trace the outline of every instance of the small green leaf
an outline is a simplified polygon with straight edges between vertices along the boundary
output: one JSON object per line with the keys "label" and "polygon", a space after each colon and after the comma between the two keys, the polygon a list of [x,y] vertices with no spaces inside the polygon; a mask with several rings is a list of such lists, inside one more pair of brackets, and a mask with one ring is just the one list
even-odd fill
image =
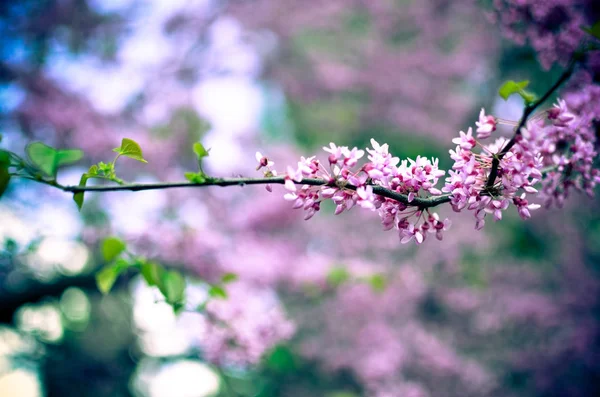
{"label": "small green leaf", "polygon": [[328,274],[326,279],[329,284],[333,286],[338,286],[344,283],[349,280],[350,274],[345,267],[341,266],[336,266],[331,269]]}
{"label": "small green leaf", "polygon": [[228,295],[225,289],[222,287],[218,285],[211,285],[208,291],[209,296],[213,298],[220,299],[227,299]]}
{"label": "small green leaf", "polygon": [[384,291],[387,286],[387,281],[383,274],[374,274],[368,278],[368,282],[374,292],[380,293]]}
{"label": "small green leaf", "polygon": [[141,273],[145,280],[149,286],[158,286],[162,285],[163,274],[165,271],[160,265],[154,262],[143,262],[141,265]]}
{"label": "small green leaf", "polygon": [[4,164],[0,163],[0,196],[1,198],[7,188],[11,178],[11,176],[8,170],[8,167]]}
{"label": "small green leaf", "polygon": [[529,84],[529,81],[525,80],[526,81],[516,82],[512,80],[508,80],[500,87],[499,91],[499,95],[506,101],[511,95],[515,94],[519,94],[524,100],[528,104],[529,104],[535,101],[536,97],[535,95],[531,93],[524,90]]}
{"label": "small green leaf", "polygon": [[123,156],[131,158],[144,163],[148,163],[143,157],[141,148],[139,144],[133,140],[128,138],[123,138],[122,141],[121,146],[112,150],[118,153]]}
{"label": "small green leaf", "polygon": [[11,162],[10,159],[10,153],[4,150],[0,150],[0,166],[4,166],[9,167]]}
{"label": "small green leaf", "polygon": [[[84,200],[84,192],[78,192],[73,194],[73,199],[77,205],[78,209],[81,210]],[[88,179],[88,175],[84,173],[81,177],[79,185],[85,187]]]}
{"label": "small green leaf", "polygon": [[594,24],[594,25],[590,27],[586,27],[582,26],[581,28],[582,30],[598,39],[600,39],[600,21],[599,21]]}
{"label": "small green leaf", "polygon": [[294,354],[290,348],[283,346],[276,346],[270,353],[265,360],[266,365],[271,369],[279,373],[291,373],[298,370],[297,366],[296,361]]}
{"label": "small green leaf", "polygon": [[186,172],[184,175],[186,179],[192,183],[194,183],[201,184],[206,182],[206,177],[204,173],[202,172],[196,172],[198,173],[190,172]]}
{"label": "small green leaf", "polygon": [[112,264],[105,267],[100,271],[96,275],[96,281],[98,288],[103,294],[107,294],[111,290],[119,275],[126,268],[118,264]]}
{"label": "small green leaf", "polygon": [[238,280],[238,275],[233,273],[227,273],[222,276],[221,281],[224,284],[230,283]]}
{"label": "small green leaf", "polygon": [[48,176],[55,177],[59,166],[73,163],[79,161],[83,156],[83,151],[76,149],[57,150],[41,142],[34,142],[29,144],[28,144],[25,150],[32,163]]}
{"label": "small green leaf", "polygon": [[[83,174],[80,180],[79,186],[85,187],[89,178],[92,178],[98,175],[98,166],[93,165],[89,168],[88,172]],[[84,192],[78,192],[73,194],[73,198],[78,207],[79,210],[81,210],[84,200]]]}
{"label": "small green leaf", "polygon": [[159,285],[159,288],[168,303],[172,305],[175,304],[179,304],[184,301],[185,291],[185,285],[186,287],[185,279],[179,272],[173,270],[169,271],[165,271],[162,275],[162,285]]}
{"label": "small green leaf", "polygon": [[201,143],[197,142],[195,144],[194,142],[193,149],[194,153],[197,155],[198,159],[199,160],[200,160],[205,157],[209,156],[209,153]]}
{"label": "small green leaf", "polygon": [[120,254],[126,249],[126,243],[122,240],[116,237],[112,236],[105,239],[102,243],[102,253],[104,258],[106,262],[111,262]]}

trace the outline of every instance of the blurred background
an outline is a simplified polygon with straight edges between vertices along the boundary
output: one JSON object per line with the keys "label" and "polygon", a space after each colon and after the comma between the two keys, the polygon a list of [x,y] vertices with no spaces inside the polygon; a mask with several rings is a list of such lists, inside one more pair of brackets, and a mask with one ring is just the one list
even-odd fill
{"label": "blurred background", "polygon": [[[472,215],[440,210],[454,222],[442,243],[430,238],[420,246],[400,245],[397,233],[383,231],[376,214],[358,210],[335,217],[329,205],[308,222],[285,201],[280,187],[210,188],[129,193],[88,194],[81,214],[68,194],[14,178],[0,203],[0,392],[2,396],[281,397],[587,396],[600,395],[599,263],[600,207],[596,201],[574,195],[563,210],[539,210],[525,223],[512,210],[504,220],[476,233]],[[530,80],[533,91],[543,92],[561,71],[560,65],[543,72],[533,49],[503,39],[494,17],[492,2],[471,0],[229,0],[25,0],[0,3],[0,124],[3,148],[22,153],[26,143],[37,139],[55,147],[83,149],[86,158],[58,174],[61,184],[75,184],[92,163],[112,160],[111,151],[125,136],[139,142],[149,164],[120,159],[116,171],[125,181],[178,181],[197,168],[191,146],[199,140],[211,150],[204,169],[211,176],[257,176],[254,152],[261,151],[282,170],[301,156],[311,156],[330,143],[365,148],[370,138],[389,143],[391,152],[398,157],[439,156],[442,170],[452,166],[448,154],[453,136],[473,125],[481,107],[500,117],[517,120],[523,105],[517,100],[501,101],[496,93],[503,79]],[[95,286],[94,273],[104,265],[98,244],[107,235],[119,235],[137,253],[184,272],[189,278],[188,301],[202,300],[208,292],[198,279],[212,281],[231,271],[240,278],[227,286],[228,299],[214,303],[216,319],[190,309],[179,316],[134,274],[120,278],[111,294],[102,296]]]}

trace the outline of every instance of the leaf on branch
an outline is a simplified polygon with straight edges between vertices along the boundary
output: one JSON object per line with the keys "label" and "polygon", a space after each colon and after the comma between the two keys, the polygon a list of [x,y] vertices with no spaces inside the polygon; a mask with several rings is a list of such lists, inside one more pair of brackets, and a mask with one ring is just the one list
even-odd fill
{"label": "leaf on branch", "polygon": [[526,104],[530,104],[536,100],[536,96],[534,94],[524,90],[529,84],[529,80],[525,80],[520,82],[516,82],[512,80],[508,80],[500,87],[499,91],[499,95],[506,101],[511,95],[515,94],[519,94],[524,100]]}
{"label": "leaf on branch", "polygon": [[98,288],[103,294],[107,294],[111,290],[115,283],[118,277],[127,267],[124,263],[118,262],[105,267],[100,271],[96,275],[96,281]]}
{"label": "leaf on branch", "polygon": [[126,243],[122,240],[116,237],[112,236],[105,239],[102,243],[102,249],[101,247],[103,258],[104,256],[105,261],[110,262],[112,261],[126,249]]}
{"label": "leaf on branch", "polygon": [[165,271],[160,265],[154,262],[141,262],[141,273],[143,277],[149,286],[158,286],[162,285],[162,276]]}
{"label": "leaf on branch", "polygon": [[193,144],[193,150],[199,160],[200,160],[205,157],[209,157],[209,150],[206,150],[204,146],[201,143],[197,142]]}
{"label": "leaf on branch", "polygon": [[163,282],[159,285],[159,289],[164,296],[166,301],[171,305],[180,304],[184,301],[186,284],[185,279],[182,274],[176,271],[173,270],[169,271],[165,271],[162,275],[161,280]]}
{"label": "leaf on branch", "polygon": [[201,171],[196,173],[192,172],[187,172],[184,174],[186,179],[190,182],[193,183],[201,184],[206,182],[206,175],[202,172]]}
{"label": "leaf on branch", "polygon": [[[98,175],[98,166],[92,165],[89,169],[87,173],[84,173],[81,177],[80,182],[78,186],[85,187],[89,178],[92,178]],[[78,192],[73,194],[73,199],[77,205],[80,212],[84,201],[84,192]]]}
{"label": "leaf on branch", "polygon": [[55,177],[58,167],[79,161],[83,156],[83,151],[76,149],[71,149],[59,150],[51,147],[41,142],[34,142],[27,145],[25,150],[30,160],[37,168],[50,177]]}
{"label": "leaf on branch", "polygon": [[585,32],[593,36],[598,39],[600,39],[600,21],[598,21],[592,26],[591,27],[581,26],[581,29]]}
{"label": "leaf on branch", "polygon": [[131,158],[144,163],[148,163],[143,157],[141,148],[139,144],[133,140],[128,138],[123,138],[120,147],[113,149],[114,152],[118,153],[123,156]]}

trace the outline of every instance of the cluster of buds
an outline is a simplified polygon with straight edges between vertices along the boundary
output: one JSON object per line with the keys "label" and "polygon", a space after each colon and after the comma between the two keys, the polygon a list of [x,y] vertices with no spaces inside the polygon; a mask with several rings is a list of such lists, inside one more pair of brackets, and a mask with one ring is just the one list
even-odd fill
{"label": "cluster of buds", "polygon": [[[600,173],[591,166],[596,155],[594,150],[595,136],[585,131],[577,117],[569,112],[564,101],[559,100],[554,107],[535,116],[514,137],[512,141],[501,137],[488,144],[481,143],[490,137],[500,123],[518,127],[516,122],[501,120],[481,110],[476,126],[476,137],[471,127],[451,141],[458,146],[449,152],[454,164],[445,179],[445,185],[439,190],[436,185],[446,172],[438,168],[438,159],[420,157],[402,160],[391,155],[387,144],[381,145],[372,138],[370,148],[366,148],[367,161],[360,165],[358,161],[365,156],[365,151],[331,144],[323,149],[328,155],[326,164],[313,157],[301,158],[296,168],[288,166],[284,177],[285,199],[293,202],[293,208],[306,210],[305,219],[309,219],[319,210],[323,200],[331,200],[336,204],[335,215],[358,206],[379,213],[384,230],[397,229],[402,244],[413,240],[418,244],[422,243],[428,234],[433,233],[440,241],[451,222],[447,219],[441,221],[437,213],[430,211],[433,206],[448,201],[454,211],[459,212],[465,209],[473,212],[476,219],[476,230],[484,227],[486,214],[491,214],[496,221],[502,219],[503,212],[513,203],[522,219],[531,218],[531,211],[541,206],[528,201],[528,195],[539,193],[535,186],[541,182],[542,190],[541,195],[547,204],[553,200],[561,204],[571,186],[589,192],[600,180]],[[258,153],[259,168],[266,168],[265,176],[277,175],[270,160]],[[431,204],[436,197],[441,199]]]}

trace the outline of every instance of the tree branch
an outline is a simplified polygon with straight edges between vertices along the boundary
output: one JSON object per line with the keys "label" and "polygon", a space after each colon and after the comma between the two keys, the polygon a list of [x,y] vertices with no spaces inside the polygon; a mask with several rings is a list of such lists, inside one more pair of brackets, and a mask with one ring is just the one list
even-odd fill
{"label": "tree branch", "polygon": [[486,184],[486,188],[492,188],[498,175],[500,161],[510,150],[515,145],[521,134],[521,129],[525,126],[529,116],[557,90],[572,74],[579,59],[576,55],[571,60],[568,66],[558,79],[548,90],[544,95],[537,100],[525,106],[522,116],[513,136],[507,144],[498,155],[495,156],[492,162],[492,167]]}
{"label": "tree branch", "polygon": [[[217,186],[225,187],[228,186],[261,185],[268,184],[284,184],[286,179],[282,177],[248,178],[239,177],[235,178],[212,178],[208,177],[205,182],[200,183],[184,182],[162,183],[138,183],[120,185],[100,186],[65,186],[55,183],[50,185],[67,192],[73,193],[86,192],[136,191],[169,189],[172,188],[179,188]],[[439,195],[426,198],[416,197],[411,201],[408,200],[408,196],[377,185],[373,185],[373,192],[377,195],[395,200],[409,206],[418,207],[422,209],[434,207],[438,205],[446,203],[450,201],[450,194]],[[320,186],[324,185],[346,189],[355,191],[357,188],[350,184],[339,186],[332,182],[322,179],[316,179],[306,178],[298,182],[294,182],[300,185]]]}

